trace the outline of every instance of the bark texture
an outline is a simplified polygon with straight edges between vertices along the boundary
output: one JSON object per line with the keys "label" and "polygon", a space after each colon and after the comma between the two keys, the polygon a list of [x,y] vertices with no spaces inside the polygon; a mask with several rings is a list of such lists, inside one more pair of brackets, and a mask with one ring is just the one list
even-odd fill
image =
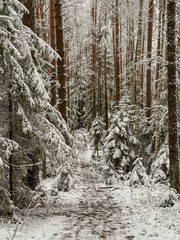
{"label": "bark texture", "polygon": [[102,106],[101,91],[102,84],[101,83],[101,76],[102,78],[101,67],[102,62],[101,59],[101,48],[100,46],[102,37],[101,34],[101,18],[99,21],[99,30],[98,45],[98,71],[97,69],[98,75],[98,112],[99,116],[102,116]]}
{"label": "bark texture", "polygon": [[[136,70],[135,75],[135,99],[137,114],[136,113],[135,131],[135,136],[138,141],[139,139],[139,126],[140,118],[141,100],[141,95],[140,97],[141,89],[141,64],[140,66],[142,51],[142,16],[143,4],[143,0],[140,0],[139,3],[139,13],[138,28],[138,32],[136,48],[136,52],[135,63],[136,67],[135,70]],[[136,155],[138,156],[139,152],[139,149],[138,144],[135,148]]]}
{"label": "bark texture", "polygon": [[[156,75],[156,82],[155,86],[156,94],[156,129],[155,148],[155,159],[157,156],[159,151],[160,143],[160,115],[161,113],[160,108],[161,100],[161,96],[163,84],[163,80],[158,78],[162,75],[163,67],[161,58],[163,57],[164,36],[160,33],[164,31],[164,17],[165,17],[162,10],[165,10],[165,1],[161,2],[163,1],[159,0],[159,28],[158,32],[157,51],[157,56]],[[163,3],[163,7],[162,5]]]}
{"label": "bark texture", "polygon": [[153,24],[153,9],[154,0],[150,0],[149,5],[148,28],[148,34],[147,51],[147,56],[148,64],[147,73],[146,90],[146,105],[147,109],[146,114],[147,119],[150,120],[151,116],[151,111],[152,99],[151,82],[151,64],[152,46],[152,42]]}
{"label": "bark texture", "polygon": [[97,117],[96,116],[96,28],[97,12],[97,0],[93,0],[92,3],[92,18],[93,22],[92,33],[92,42],[93,40],[92,47],[92,70],[93,74],[92,78],[93,92],[93,118]]}
{"label": "bark texture", "polygon": [[34,3],[33,5],[32,1],[25,1],[25,4],[24,2],[25,7],[29,10],[29,14],[27,13],[26,12],[23,16],[22,22],[23,20],[23,24],[30,28],[34,33],[35,31],[35,12]]}
{"label": "bark texture", "polygon": [[168,71],[168,105],[169,127],[169,147],[170,169],[170,181],[171,187],[175,189],[180,193],[179,167],[178,153],[177,120],[177,116],[176,95],[176,51],[175,34],[176,36],[175,29],[175,23],[176,7],[175,0],[168,0],[167,3],[167,53],[168,67],[167,65]]}
{"label": "bark texture", "polygon": [[[107,86],[107,50],[105,46],[104,53],[104,76],[105,92],[105,117],[106,129],[107,131],[109,126],[108,121],[108,101]],[[106,26],[106,22],[107,16],[105,13],[105,24]],[[105,32],[105,40],[106,38],[106,30]]]}
{"label": "bark texture", "polygon": [[116,11],[115,20],[115,80],[116,96],[116,105],[117,107],[120,99],[120,75],[119,77],[120,73],[120,62],[119,53],[120,55],[119,48],[119,11],[118,6],[119,8],[119,4],[118,0],[116,0],[116,6],[115,13]]}
{"label": "bark texture", "polygon": [[[50,40],[51,46],[54,50],[56,49],[55,34],[55,16],[54,1],[52,0],[50,0]],[[52,106],[55,106],[56,104],[56,69],[55,71],[56,62],[57,61],[53,60],[52,64],[54,67],[55,68],[51,70],[51,76],[52,74],[51,79],[51,102]]]}
{"label": "bark texture", "polygon": [[[14,201],[15,194],[14,187],[14,169],[13,165],[14,163],[14,157],[12,153],[9,158],[9,178],[10,192],[10,196],[12,201]],[[9,92],[8,96],[9,100],[9,139],[12,140],[13,140],[14,133],[13,118],[13,105],[12,94]]]}
{"label": "bark texture", "polygon": [[67,120],[66,113],[66,97],[65,80],[65,76],[64,57],[64,46],[63,29],[62,10],[62,4],[60,0],[56,0],[55,3],[55,13],[56,31],[56,43],[57,53],[60,55],[61,59],[58,59],[57,62],[57,70],[59,85],[60,85],[58,93],[59,97],[59,110],[65,120]]}

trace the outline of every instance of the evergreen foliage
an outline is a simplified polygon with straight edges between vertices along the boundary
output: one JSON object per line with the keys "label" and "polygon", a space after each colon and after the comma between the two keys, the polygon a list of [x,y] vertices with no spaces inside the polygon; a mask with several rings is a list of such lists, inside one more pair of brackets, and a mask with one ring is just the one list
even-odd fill
{"label": "evergreen foliage", "polygon": [[139,143],[138,142],[134,136],[133,133],[133,123],[131,122],[131,118],[129,106],[126,102],[122,100],[119,105],[119,109],[114,115],[110,123],[110,127],[108,131],[109,133],[105,140],[104,148],[105,150],[105,157],[106,161],[113,169],[117,171],[122,168],[124,173],[124,174],[128,173],[131,169],[132,164],[135,158],[135,154],[134,149],[135,145]]}
{"label": "evergreen foliage", "polygon": [[105,126],[104,122],[102,122],[102,120],[98,117],[97,117],[93,120],[92,125],[90,131],[90,138],[91,146],[93,147],[93,151],[92,156],[95,157],[97,155],[98,158],[99,153],[103,148],[103,147],[106,131],[104,130]]}
{"label": "evergreen foliage", "polygon": [[130,174],[129,179],[130,186],[137,185],[145,185],[145,184],[147,185],[149,181],[148,176],[146,172],[146,170],[142,163],[143,158],[138,158],[134,161],[133,166],[133,168]]}
{"label": "evergreen foliage", "polygon": [[151,169],[151,173],[150,175],[153,181],[153,182],[157,183],[158,182],[162,182],[167,180],[169,176],[169,152],[167,144],[166,146],[161,149],[158,154],[155,160],[152,164]]}
{"label": "evergreen foliage", "polygon": [[[73,173],[72,168],[74,152],[73,136],[76,129],[87,128],[90,133],[90,142],[93,149],[92,158],[97,167],[104,172],[108,185],[121,180],[127,180],[131,186],[137,184],[148,184],[149,178],[155,183],[170,181],[171,186],[179,192],[179,166],[177,137],[180,144],[180,120],[179,94],[180,82],[180,33],[177,27],[180,22],[180,7],[176,0],[160,1],[153,5],[153,0],[147,1],[137,1],[131,0],[126,3],[117,0],[109,1],[88,0],[76,1],[61,1],[33,0],[31,6],[31,1],[19,0],[0,0],[0,196],[0,215],[6,204],[10,210],[4,209],[10,215],[15,201],[20,206],[29,202],[31,193],[43,189],[43,180],[47,176],[56,178],[52,184],[52,196],[62,190],[67,191],[73,184]],[[29,14],[25,6],[34,13]],[[165,200],[165,205],[170,206],[169,202]],[[134,11],[135,4],[139,9]],[[171,193],[167,198],[171,199]]]}
{"label": "evergreen foliage", "polygon": [[[54,50],[27,27],[23,25],[21,18],[23,14],[27,9],[18,1],[13,0],[11,1],[4,1],[0,9],[0,45],[1,52],[0,59],[1,67],[0,76],[2,89],[0,93],[1,104],[4,108],[4,119],[10,114],[9,121],[10,125],[12,122],[13,139],[9,139],[9,135],[8,124],[3,125],[0,138],[2,166],[5,166],[4,171],[8,171],[7,165],[9,165],[9,158],[13,155],[14,176],[16,179],[16,201],[21,200],[25,187],[27,174],[28,170],[33,171],[31,164],[37,164],[37,168],[41,169],[41,163],[49,159],[49,166],[56,168],[72,157],[72,148],[73,139],[61,115],[50,103],[48,70],[51,66],[51,60],[59,58]],[[12,113],[8,112],[8,99],[12,99]],[[2,187],[7,188],[7,179],[1,180],[4,183]]]}

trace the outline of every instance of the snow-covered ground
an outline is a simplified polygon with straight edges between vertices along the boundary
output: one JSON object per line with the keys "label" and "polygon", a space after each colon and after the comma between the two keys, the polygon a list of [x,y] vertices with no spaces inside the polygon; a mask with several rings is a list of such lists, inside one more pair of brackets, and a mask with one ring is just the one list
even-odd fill
{"label": "snow-covered ground", "polygon": [[[180,240],[180,203],[177,201],[174,206],[165,208],[160,206],[164,198],[168,192],[168,187],[164,185],[160,185],[147,187],[129,187],[120,185],[106,187],[103,182],[103,178],[90,162],[91,152],[85,140],[86,136],[79,132],[77,136],[77,146],[79,150],[79,166],[75,174],[77,179],[74,188],[68,192],[61,192],[56,196],[48,196],[42,199],[41,205],[30,213],[28,217],[24,217],[21,224],[0,224],[0,240],[28,240],[32,239],[37,240],[67,240],[65,239],[87,240],[103,239],[110,240],[125,240],[129,239],[140,240]],[[43,185],[49,188],[51,180],[46,180]]]}

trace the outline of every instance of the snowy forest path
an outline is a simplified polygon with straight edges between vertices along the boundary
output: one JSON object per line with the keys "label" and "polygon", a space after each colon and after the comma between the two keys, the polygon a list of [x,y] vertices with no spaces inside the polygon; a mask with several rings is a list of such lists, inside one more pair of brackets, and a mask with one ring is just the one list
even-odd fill
{"label": "snowy forest path", "polygon": [[[103,177],[94,167],[90,159],[91,156],[90,151],[88,148],[87,139],[83,133],[78,135],[77,140],[77,146],[79,153],[79,159],[80,161],[79,168],[76,174],[80,177],[81,182],[78,188],[82,190],[82,196],[77,207],[77,212],[75,216],[73,225],[69,232],[65,233],[62,239],[79,239],[83,240],[88,239],[88,240],[101,239],[113,240],[120,239],[124,240],[127,239],[131,239],[135,238],[131,235],[128,235],[126,229],[128,225],[127,222],[122,221],[121,215],[122,209],[119,203],[111,196],[112,189],[104,185],[104,181]],[[74,231],[71,230],[74,228]]]}
{"label": "snowy forest path", "polygon": [[[68,192],[61,192],[56,196],[51,196],[43,198],[43,204],[32,212],[25,222],[20,231],[17,230],[16,237],[12,240],[72,240],[99,240],[103,239],[110,240],[120,240],[135,239],[130,233],[130,225],[131,227],[130,215],[131,209],[127,206],[123,209],[125,204],[123,199],[113,197],[114,189],[105,185],[103,177],[94,166],[91,160],[91,151],[89,148],[87,137],[84,133],[78,131],[76,138],[76,144],[78,151],[78,166],[74,173],[74,178],[76,179],[74,188]],[[6,228],[10,235],[12,236],[14,231],[13,229],[17,229],[15,225],[14,228]],[[13,239],[9,238],[4,233],[3,239]]]}

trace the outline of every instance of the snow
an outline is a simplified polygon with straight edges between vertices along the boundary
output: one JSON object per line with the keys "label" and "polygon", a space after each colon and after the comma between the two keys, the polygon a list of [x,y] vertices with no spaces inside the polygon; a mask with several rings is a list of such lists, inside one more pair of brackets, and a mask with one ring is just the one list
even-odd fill
{"label": "snow", "polygon": [[0,158],[0,168],[3,167],[3,161],[1,157]]}
{"label": "snow", "polygon": [[1,137],[0,135],[0,143],[3,148],[4,150],[5,148],[5,156],[8,158],[12,152],[13,150],[17,150],[19,147],[19,145],[14,141],[7,138]]}
{"label": "snow", "polygon": [[130,226],[126,227],[129,228],[131,233],[134,237],[133,239],[141,240],[152,239],[150,240],[156,239],[160,240],[163,239],[170,240],[180,239],[180,221],[179,223],[180,215],[180,204],[178,201],[173,207],[169,208],[170,207],[164,208],[159,206],[159,202],[163,195],[168,192],[168,187],[164,185],[158,185],[149,188],[145,187],[131,188],[127,187],[122,187],[119,189],[113,191],[113,196],[116,201],[121,201],[121,205],[124,210],[123,212],[122,221],[124,217],[128,219]]}
{"label": "snow", "polygon": [[113,155],[113,159],[115,159],[121,157],[121,155],[122,155],[120,150],[116,148],[114,154]]}
{"label": "snow", "polygon": [[3,7],[3,3],[2,0],[0,0],[0,11]]}
{"label": "snow", "polygon": [[[180,203],[177,195],[164,184],[154,184],[147,186],[134,185],[130,187],[125,184],[119,184],[111,186],[105,186],[103,177],[93,165],[91,161],[91,156],[92,152],[87,142],[87,134],[80,131],[76,133],[76,142],[78,149],[79,157],[78,161],[79,165],[75,172],[75,176],[76,182],[73,188],[68,192],[60,192],[55,196],[50,195],[53,179],[44,180],[43,187],[47,193],[45,197],[37,198],[38,207],[28,216],[28,209],[22,213],[26,216],[21,218],[22,223],[16,224],[11,224],[6,222],[1,225],[0,220],[0,240],[11,240],[16,227],[17,229],[14,240],[62,240],[69,239],[92,240],[96,239],[119,240],[133,239],[136,240],[180,240]],[[174,205],[170,207],[163,207],[163,204],[170,199],[172,195]]]}
{"label": "snow", "polygon": [[160,150],[157,156],[157,157],[153,163],[151,167],[151,175],[153,179],[154,182],[162,181],[166,181],[168,177],[170,164],[169,161],[169,150],[167,146],[160,149]]}

